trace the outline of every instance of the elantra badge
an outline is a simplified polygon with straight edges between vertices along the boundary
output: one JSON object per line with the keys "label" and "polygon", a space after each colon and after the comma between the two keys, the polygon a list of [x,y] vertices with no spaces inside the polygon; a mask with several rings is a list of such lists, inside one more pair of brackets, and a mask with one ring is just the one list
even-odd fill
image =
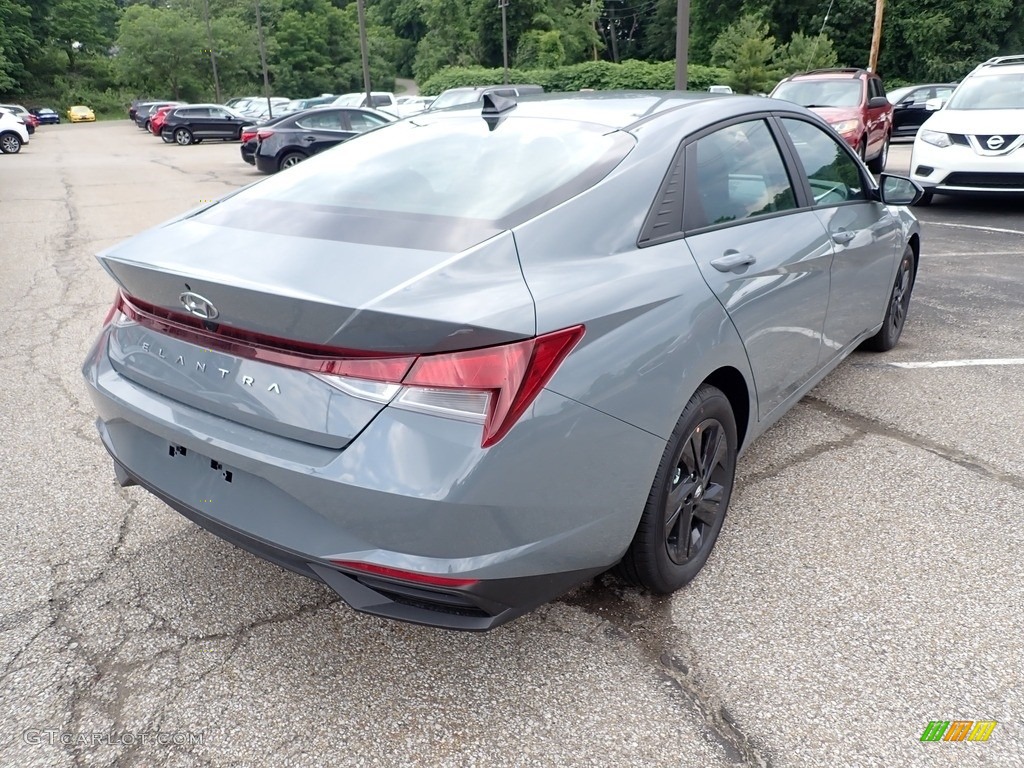
{"label": "elantra badge", "polygon": [[217,318],[219,313],[218,309],[206,298],[192,291],[187,291],[179,295],[179,300],[188,312],[193,315],[205,320],[211,320]]}

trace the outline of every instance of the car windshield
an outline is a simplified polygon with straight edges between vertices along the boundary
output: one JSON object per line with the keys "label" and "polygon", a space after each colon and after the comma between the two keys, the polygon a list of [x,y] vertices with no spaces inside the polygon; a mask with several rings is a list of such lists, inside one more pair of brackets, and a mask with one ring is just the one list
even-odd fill
{"label": "car windshield", "polygon": [[483,91],[472,89],[474,90],[453,91],[442,94],[431,104],[431,109],[439,109],[472,103],[480,99],[482,95]]}
{"label": "car windshield", "polygon": [[968,78],[958,87],[946,105],[946,109],[959,110],[1024,109],[1024,73],[1019,74],[1001,74]]}
{"label": "car windshield", "polygon": [[[247,220],[306,217],[312,226],[336,213],[338,227],[346,226],[344,218],[392,220],[395,213],[448,221],[452,230],[508,229],[594,185],[624,158],[635,142],[628,134],[597,125],[548,119],[510,117],[492,130],[488,122],[476,115],[471,118],[412,118],[368,133],[239,193],[199,217],[225,221],[244,211]],[[252,215],[257,208],[262,212],[257,218]]]}
{"label": "car windshield", "polygon": [[827,79],[823,80],[797,80],[779,84],[773,93],[773,97],[790,101],[806,107],[857,107],[861,101],[861,84],[859,80],[849,79]]}

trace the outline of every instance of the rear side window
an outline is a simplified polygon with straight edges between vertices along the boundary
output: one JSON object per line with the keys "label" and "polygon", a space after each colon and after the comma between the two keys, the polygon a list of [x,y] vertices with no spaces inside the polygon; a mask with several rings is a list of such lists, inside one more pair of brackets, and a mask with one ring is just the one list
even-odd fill
{"label": "rear side window", "polygon": [[796,200],[793,188],[777,145],[765,120],[756,120],[728,126],[697,140],[687,149],[687,193],[685,205],[686,229],[697,229],[795,209]]}
{"label": "rear side window", "polygon": [[348,116],[350,127],[352,131],[360,133],[383,125],[386,121],[363,112],[351,112]]}
{"label": "rear side window", "polygon": [[308,129],[342,131],[344,127],[342,113],[338,111],[316,111],[296,121],[296,125],[301,128]]}

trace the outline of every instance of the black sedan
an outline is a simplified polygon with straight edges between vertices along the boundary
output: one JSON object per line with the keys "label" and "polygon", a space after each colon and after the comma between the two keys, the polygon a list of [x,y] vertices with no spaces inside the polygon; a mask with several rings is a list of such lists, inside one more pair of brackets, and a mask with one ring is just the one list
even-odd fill
{"label": "black sedan", "polygon": [[256,168],[265,173],[273,173],[296,164],[315,154],[366,131],[383,126],[395,120],[394,116],[367,108],[316,108],[289,116],[272,126],[263,126],[258,129],[255,157]]}
{"label": "black sedan", "polygon": [[60,124],[60,116],[55,110],[43,107],[45,108],[33,108],[28,111],[36,116],[40,124]]}
{"label": "black sedan", "polygon": [[210,139],[237,141],[241,138],[242,129],[248,122],[244,117],[233,110],[220,104],[194,104],[175,108],[168,113],[160,133],[164,140],[184,146]]}
{"label": "black sedan", "polygon": [[160,101],[156,102],[139,104],[135,114],[134,121],[138,128],[150,132],[151,128],[150,124],[152,118],[156,113],[160,107],[182,105],[182,102],[170,101]]}
{"label": "black sedan", "polygon": [[893,120],[892,137],[914,137],[924,122],[942,105],[947,101],[956,87],[956,83],[941,83],[910,86],[896,89],[888,93],[888,97],[893,106]]}
{"label": "black sedan", "polygon": [[242,159],[250,165],[255,165],[255,155],[257,147],[257,135],[260,128],[268,128],[289,118],[295,117],[294,112],[289,114],[277,116],[268,120],[261,125],[252,124],[244,126],[241,135],[241,143],[240,151]]}

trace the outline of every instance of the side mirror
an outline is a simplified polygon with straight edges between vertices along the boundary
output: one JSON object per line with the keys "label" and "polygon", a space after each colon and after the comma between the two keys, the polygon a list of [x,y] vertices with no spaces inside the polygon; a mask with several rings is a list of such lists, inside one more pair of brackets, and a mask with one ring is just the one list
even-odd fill
{"label": "side mirror", "polygon": [[926,110],[931,111],[937,111],[943,108],[944,104],[944,100],[940,98],[933,98],[927,100],[925,106]]}
{"label": "side mirror", "polygon": [[906,177],[882,173],[879,178],[880,195],[882,202],[891,205],[913,205],[919,201],[924,193],[923,188],[917,183]]}
{"label": "side mirror", "polygon": [[882,108],[890,106],[890,103],[887,97],[883,96],[877,96],[872,98],[868,102],[868,108],[873,109]]}

